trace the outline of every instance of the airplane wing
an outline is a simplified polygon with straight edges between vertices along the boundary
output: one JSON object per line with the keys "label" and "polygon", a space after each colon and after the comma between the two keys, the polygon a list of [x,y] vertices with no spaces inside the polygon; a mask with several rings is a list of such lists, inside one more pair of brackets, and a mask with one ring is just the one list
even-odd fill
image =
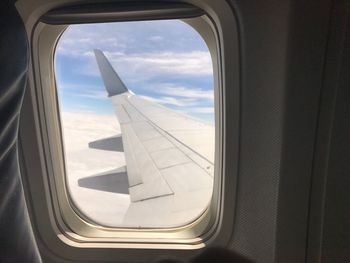
{"label": "airplane wing", "polygon": [[179,226],[189,222],[204,212],[211,199],[213,184],[214,162],[214,127],[191,117],[174,111],[138,96],[129,91],[101,50],[94,50],[95,55],[105,87],[112,102],[120,124],[128,179],[131,204],[124,219],[126,225],[145,227],[161,227],[165,225]]}

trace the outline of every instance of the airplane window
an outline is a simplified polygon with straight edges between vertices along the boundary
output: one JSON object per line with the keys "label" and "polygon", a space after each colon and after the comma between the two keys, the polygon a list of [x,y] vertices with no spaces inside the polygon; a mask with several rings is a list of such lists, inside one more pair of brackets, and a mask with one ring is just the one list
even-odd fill
{"label": "airplane window", "polygon": [[55,54],[55,70],[65,157],[66,181],[69,196],[81,217],[91,222],[102,226],[124,228],[169,228],[183,226],[192,222],[202,215],[209,206],[213,189],[215,140],[213,67],[209,50],[199,33],[189,25],[180,20],[161,20],[157,21],[123,22],[74,25],[69,26],[59,40]]}

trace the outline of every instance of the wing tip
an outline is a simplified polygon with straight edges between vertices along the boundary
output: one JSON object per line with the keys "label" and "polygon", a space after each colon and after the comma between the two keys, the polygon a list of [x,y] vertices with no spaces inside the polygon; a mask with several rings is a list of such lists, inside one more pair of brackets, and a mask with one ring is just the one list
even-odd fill
{"label": "wing tip", "polygon": [[97,63],[99,67],[100,71],[102,77],[109,97],[121,94],[129,91],[114,69],[104,54],[100,49],[93,49]]}
{"label": "wing tip", "polygon": [[99,49],[93,49],[93,51],[95,55],[98,54],[103,54],[103,52]]}

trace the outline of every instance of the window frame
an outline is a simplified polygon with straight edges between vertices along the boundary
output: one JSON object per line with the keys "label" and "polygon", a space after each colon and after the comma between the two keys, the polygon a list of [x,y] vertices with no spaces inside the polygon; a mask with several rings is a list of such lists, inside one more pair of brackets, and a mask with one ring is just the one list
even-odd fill
{"label": "window frame", "polygon": [[[111,248],[138,249],[150,251],[160,249],[179,250],[183,251],[204,248],[206,244],[225,245],[229,242],[233,228],[233,223],[236,181],[238,164],[238,149],[239,111],[238,30],[233,11],[227,3],[213,3],[207,0],[203,1],[193,1],[188,2],[198,6],[206,11],[208,19],[206,22],[214,31],[215,42],[207,42],[205,32],[198,30],[201,22],[192,20],[187,22],[204,38],[212,55],[213,63],[218,62],[214,65],[215,99],[215,122],[216,142],[214,188],[212,206],[207,213],[200,217],[201,224],[193,223],[181,228],[140,230],[121,229],[115,230],[118,235],[111,235],[111,230],[95,226],[87,222],[82,222],[71,216],[73,212],[69,206],[63,205],[69,199],[63,180],[57,180],[57,174],[61,174],[64,169],[63,150],[59,118],[54,120],[54,116],[48,109],[58,109],[51,104],[57,102],[55,87],[53,62],[54,56],[53,50],[57,42],[57,38],[63,31],[65,26],[44,24],[37,21],[31,32],[32,54],[32,61],[30,68],[29,81],[24,103],[24,108],[21,118],[21,167],[24,174],[24,183],[29,201],[30,212],[36,223],[35,230],[47,246],[51,247],[58,244],[61,249],[79,251],[83,248],[100,248],[109,252]],[[99,261],[104,257],[100,252],[92,257]],[[34,147],[36,151],[37,159],[31,153]],[[69,252],[67,256],[72,257],[74,253]],[[60,148],[61,156],[55,149]],[[232,69],[233,74],[228,73],[228,69]],[[226,117],[230,112],[230,120]],[[230,162],[224,162],[230,157]],[[59,191],[64,190],[65,194]],[[123,254],[117,257],[122,258]],[[213,51],[217,45],[217,50]]]}
{"label": "window frame", "polygon": [[[68,200],[62,200],[62,206],[65,207],[68,201],[71,209],[67,207],[69,215],[66,220],[73,224],[77,223],[77,225],[70,225],[74,230],[78,231],[82,234],[85,232],[80,229],[82,223],[81,220],[85,221],[83,224],[89,223],[89,228],[92,226],[102,231],[91,233],[94,237],[108,237],[112,236],[115,237],[124,236],[133,236],[132,232],[152,232],[151,239],[156,232],[162,238],[169,238],[167,233],[171,233],[171,237],[175,232],[180,237],[187,238],[191,238],[191,234],[187,230],[192,227],[191,232],[200,233],[205,231],[211,220],[212,214],[208,211],[210,207],[205,207],[204,211],[188,223],[179,226],[171,227],[161,227],[157,228],[147,227],[142,228],[132,227],[116,227],[100,225],[94,221],[92,217],[84,214],[84,212],[80,211],[78,201],[71,198],[71,191],[68,184],[67,171],[65,168],[65,160],[61,167],[55,168],[57,178],[62,174],[66,175],[63,184],[68,196]],[[201,29],[202,34],[204,34],[210,44],[213,44],[211,48],[211,59],[216,60],[211,63],[215,64],[215,68],[217,69],[217,52],[215,37],[210,27],[210,22],[207,17],[198,16],[198,17],[179,19],[173,18],[170,20],[179,20],[186,23],[187,26],[192,28],[191,23]],[[48,99],[48,104],[54,106],[47,106],[56,108],[50,117],[55,122],[61,123],[63,119],[56,120],[57,116],[62,117],[60,113],[59,105],[54,105],[57,101],[50,101],[50,95],[44,92],[44,101]],[[57,47],[65,31],[70,26],[66,26],[59,34],[53,53],[54,63],[55,64],[56,54]],[[62,152],[58,158],[61,160],[61,154],[63,159],[65,158],[62,128],[60,127],[61,132],[56,136],[61,138],[59,144],[62,145]],[[59,87],[56,83],[53,91],[48,92],[55,92],[55,100],[59,101]],[[218,75],[216,71],[216,74],[213,73],[213,82],[217,83],[213,86],[218,86]],[[217,134],[220,130],[217,124],[221,121],[216,121],[215,127]],[[160,21],[158,20],[137,20],[138,22],[147,21]],[[76,215],[72,215],[72,210],[80,218],[76,218]],[[49,26],[48,31],[51,31],[51,25],[46,25],[45,27]],[[51,147],[58,142],[53,141]],[[46,32],[40,33],[43,34],[45,39]],[[51,130],[48,134],[56,132]],[[59,196],[64,196],[61,192]],[[118,21],[117,24],[124,21]],[[55,66],[54,64],[53,70],[55,71]],[[213,88],[213,94],[216,89]],[[120,231],[123,233],[115,233]],[[219,155],[214,158],[219,158]],[[201,37],[204,42],[205,42],[202,36]],[[147,238],[148,234],[144,236]]]}

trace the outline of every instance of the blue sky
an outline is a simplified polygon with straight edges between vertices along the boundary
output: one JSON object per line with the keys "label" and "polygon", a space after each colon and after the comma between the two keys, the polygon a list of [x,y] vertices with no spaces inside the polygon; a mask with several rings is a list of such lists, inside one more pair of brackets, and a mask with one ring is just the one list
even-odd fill
{"label": "blue sky", "polygon": [[125,22],[94,24],[72,25],[66,30],[59,41],[56,51],[55,69],[61,110],[67,112],[77,112],[81,111],[105,114],[114,114],[111,101],[107,97],[93,53],[93,48],[101,49],[105,54],[127,87],[136,94],[150,100],[205,121],[214,122],[214,101],[212,63],[207,46],[199,34],[190,26],[179,20],[164,20],[159,21]]}

